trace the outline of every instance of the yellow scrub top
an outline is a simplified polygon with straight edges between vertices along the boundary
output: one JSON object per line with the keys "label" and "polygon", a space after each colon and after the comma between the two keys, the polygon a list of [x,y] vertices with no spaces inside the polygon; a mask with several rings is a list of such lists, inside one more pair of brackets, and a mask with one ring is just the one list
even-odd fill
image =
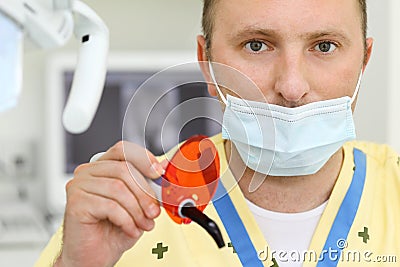
{"label": "yellow scrub top", "polygon": [[[156,227],[150,232],[146,232],[131,250],[126,251],[115,266],[120,267],[145,266],[196,266],[200,267],[233,266],[278,266],[273,258],[291,257],[303,262],[305,267],[324,266],[400,266],[400,157],[387,146],[363,142],[349,142],[344,145],[344,161],[337,181],[313,237],[307,254],[292,252],[285,254],[273,254],[257,225],[241,191],[227,165],[223,139],[220,134],[211,138],[218,150],[221,167],[221,181],[233,206],[225,211],[217,210],[213,202],[203,211],[218,224],[227,246],[219,250],[211,237],[198,224],[179,225],[173,222],[163,209],[160,216],[156,220]],[[35,266],[52,266],[61,249],[62,239],[62,227],[60,227],[42,253]],[[362,166],[355,167],[354,159],[355,148],[365,156],[365,174],[361,178],[362,184],[353,183],[355,170],[362,173]],[[234,209],[233,213],[237,214],[240,222],[233,227],[244,226],[245,236],[239,234],[239,239],[235,230],[226,217],[223,222],[220,216],[221,212],[230,212],[229,209]],[[342,202],[352,204],[348,210],[354,210],[354,219],[342,212],[346,207],[342,208]],[[242,250],[242,240],[247,238],[253,247]],[[336,223],[336,219],[350,228],[346,232],[341,224]],[[343,238],[334,239],[332,243],[326,241],[335,238],[341,234]],[[352,193],[359,188],[359,197]],[[354,208],[353,203],[360,201]],[[332,236],[331,228],[335,230]]]}

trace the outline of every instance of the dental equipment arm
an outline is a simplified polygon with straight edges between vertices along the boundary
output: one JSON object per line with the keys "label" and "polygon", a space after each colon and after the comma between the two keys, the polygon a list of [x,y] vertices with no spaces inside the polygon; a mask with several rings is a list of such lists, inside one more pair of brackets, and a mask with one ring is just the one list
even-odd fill
{"label": "dental equipment arm", "polygon": [[[73,33],[80,43],[78,59],[71,90],[63,115],[63,125],[70,133],[82,133],[89,127],[96,112],[102,94],[106,73],[106,64],[109,45],[109,35],[108,28],[92,9],[79,0],[0,0],[0,42],[13,39],[23,42],[22,38],[18,39],[14,37],[22,32],[39,47],[44,49],[57,47],[65,45]],[[13,96],[17,98],[22,83],[17,79],[21,79],[22,63],[22,48],[18,44],[0,49],[0,63],[14,68],[15,75],[8,76],[0,74],[0,93],[4,90],[13,90]],[[9,31],[1,29],[14,28],[18,29]],[[11,64],[4,60],[14,60]],[[1,88],[8,85],[13,88]],[[12,59],[9,55],[15,55]],[[8,81],[14,78],[14,82]]]}

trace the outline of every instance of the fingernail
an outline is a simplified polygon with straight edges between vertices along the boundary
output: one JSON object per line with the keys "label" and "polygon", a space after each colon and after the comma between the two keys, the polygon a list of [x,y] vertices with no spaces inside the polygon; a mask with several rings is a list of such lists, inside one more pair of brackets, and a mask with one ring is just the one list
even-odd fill
{"label": "fingernail", "polygon": [[165,171],[159,163],[153,163],[151,166],[152,170],[159,176],[160,176],[164,175]]}
{"label": "fingernail", "polygon": [[159,209],[155,204],[151,204],[148,209],[148,214],[150,218],[155,218],[158,214]]}

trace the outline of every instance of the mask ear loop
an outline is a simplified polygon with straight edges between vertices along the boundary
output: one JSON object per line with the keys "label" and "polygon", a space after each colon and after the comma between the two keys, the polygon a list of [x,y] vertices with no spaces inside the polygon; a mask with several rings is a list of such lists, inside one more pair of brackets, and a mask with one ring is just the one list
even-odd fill
{"label": "mask ear loop", "polygon": [[360,87],[362,78],[362,74],[363,74],[362,70],[361,70],[358,80],[355,91],[351,99],[350,104],[354,104],[352,103],[354,102],[356,97],[357,97]]}
{"label": "mask ear loop", "polygon": [[[266,176],[260,177],[258,177],[259,174],[255,174],[256,176],[253,176],[249,185],[249,192],[253,192],[257,190],[265,180]],[[215,85],[219,95],[226,106],[227,106],[227,100],[220,89],[216,81],[216,79],[213,70],[212,65],[210,61],[208,61],[209,69],[212,80]],[[247,105],[251,110],[253,114],[256,114],[257,113],[253,111],[252,107],[247,104]],[[218,245],[218,242],[217,240],[214,236],[214,238]],[[260,127],[260,124],[257,119],[258,126],[259,125]],[[260,164],[260,163],[261,162],[257,163]],[[246,163],[245,163],[246,165],[248,164]],[[255,180],[256,178],[256,182]]]}
{"label": "mask ear loop", "polygon": [[227,100],[223,94],[222,93],[221,89],[220,89],[218,84],[217,84],[213,69],[210,61],[208,61],[209,69],[211,77],[213,82],[216,87],[218,93],[222,100],[225,105],[227,105]]}

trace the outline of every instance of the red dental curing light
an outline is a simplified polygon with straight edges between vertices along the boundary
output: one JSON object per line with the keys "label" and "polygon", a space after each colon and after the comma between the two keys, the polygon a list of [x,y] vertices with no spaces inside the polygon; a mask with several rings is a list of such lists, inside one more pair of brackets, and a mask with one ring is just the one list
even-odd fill
{"label": "red dental curing light", "polygon": [[193,220],[205,229],[214,239],[220,248],[224,246],[221,234],[217,225],[202,212],[210,202],[216,191],[220,174],[220,165],[218,153],[216,148],[212,141],[206,136],[202,135],[197,135],[190,138],[180,146],[178,150],[169,161],[161,183],[161,194],[162,204],[166,211],[173,221],[179,224],[188,224]]}

